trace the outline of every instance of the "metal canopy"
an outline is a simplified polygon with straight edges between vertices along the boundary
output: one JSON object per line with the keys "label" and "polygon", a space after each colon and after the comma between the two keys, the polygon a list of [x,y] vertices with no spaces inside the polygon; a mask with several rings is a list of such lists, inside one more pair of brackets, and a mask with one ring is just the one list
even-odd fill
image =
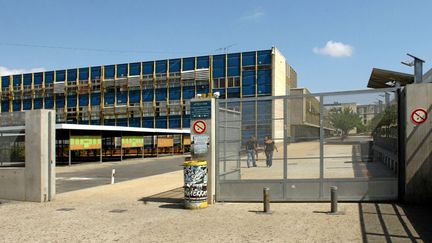
{"label": "metal canopy", "polygon": [[391,87],[393,86],[386,83],[394,81],[400,83],[400,86],[404,86],[408,84],[414,83],[414,75],[387,70],[375,68],[373,68],[367,87],[370,88],[386,88]]}

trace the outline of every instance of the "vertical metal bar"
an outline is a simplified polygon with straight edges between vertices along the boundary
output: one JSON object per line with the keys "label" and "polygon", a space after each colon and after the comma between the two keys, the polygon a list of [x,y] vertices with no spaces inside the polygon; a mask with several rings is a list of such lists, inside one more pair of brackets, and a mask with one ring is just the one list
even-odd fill
{"label": "vertical metal bar", "polygon": [[123,146],[122,141],[122,136],[123,138],[122,131],[120,135],[121,135],[120,139],[121,137],[120,142],[120,146],[121,144],[120,148],[121,152],[120,150],[121,153],[120,154],[120,159],[122,162],[123,158],[123,148],[122,144]]}
{"label": "vertical metal bar", "polygon": [[215,101],[215,124],[212,125],[215,126],[215,137],[214,141],[216,142],[215,151],[215,162],[214,160],[215,166],[215,192],[215,198],[218,199],[220,194],[219,181],[219,176],[220,170],[219,165],[219,149],[220,151],[219,144],[219,131],[220,127],[219,126],[220,122],[219,103],[217,99]]}
{"label": "vertical metal bar", "polygon": [[68,159],[68,163],[70,167],[71,165],[71,130],[69,130],[69,147],[68,156],[69,154]]}
{"label": "vertical metal bar", "polygon": [[52,176],[51,170],[52,168],[52,157],[51,153],[52,139],[52,120],[51,116],[52,112],[48,112],[48,201],[51,201],[52,195],[52,190],[51,186],[52,180],[51,176]]}
{"label": "vertical metal bar", "polygon": [[319,96],[320,102],[320,189],[319,198],[322,199],[323,199],[324,189],[323,181],[324,173],[324,141],[325,137],[324,128],[324,96],[322,95]]}
{"label": "vertical metal bar", "polygon": [[283,125],[284,129],[283,136],[283,163],[283,176],[284,180],[283,187],[283,198],[286,199],[287,178],[288,162],[288,143],[287,139],[288,133],[287,129],[289,129],[288,116],[288,108],[289,110],[288,104],[288,100],[287,98],[283,98]]}
{"label": "vertical metal bar", "polygon": [[100,163],[104,162],[103,161],[103,149],[102,136],[102,132],[100,132],[101,143],[100,152]]}

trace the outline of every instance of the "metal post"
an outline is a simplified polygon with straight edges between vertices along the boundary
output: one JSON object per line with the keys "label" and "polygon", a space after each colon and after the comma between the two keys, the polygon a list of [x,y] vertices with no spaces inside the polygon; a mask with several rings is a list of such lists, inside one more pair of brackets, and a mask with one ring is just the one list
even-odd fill
{"label": "metal post", "polygon": [[69,144],[68,159],[68,165],[71,166],[71,130],[69,130]]}
{"label": "metal post", "polygon": [[271,213],[270,206],[270,199],[271,201],[270,194],[270,189],[267,187],[266,186],[263,190],[263,201],[264,213]]}
{"label": "metal post", "polygon": [[336,213],[338,212],[337,205],[338,201],[337,192],[337,188],[336,186],[332,186],[330,187],[331,193],[331,213]]}
{"label": "metal post", "polygon": [[101,139],[100,155],[100,163],[104,162],[103,161],[103,146],[102,139],[103,141],[102,137],[102,133],[100,133]]}
{"label": "metal post", "polygon": [[115,182],[115,169],[112,169],[111,180],[111,184],[114,184]]}

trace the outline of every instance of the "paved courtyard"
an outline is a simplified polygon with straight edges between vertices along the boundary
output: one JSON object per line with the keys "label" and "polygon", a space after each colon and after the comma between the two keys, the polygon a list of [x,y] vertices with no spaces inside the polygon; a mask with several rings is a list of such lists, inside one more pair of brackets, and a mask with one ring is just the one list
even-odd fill
{"label": "paved courtyard", "polygon": [[274,213],[270,215],[256,213],[262,210],[262,205],[258,203],[218,203],[206,209],[192,211],[183,209],[180,198],[182,197],[182,171],[176,171],[139,179],[131,180],[112,185],[107,185],[59,194],[54,202],[46,203],[1,202],[0,207],[0,241],[5,242],[155,242],[387,242],[431,242],[431,210],[426,207],[419,208],[387,203],[343,203],[338,206],[345,213],[341,215],[328,215],[329,203],[274,203],[270,206]]}

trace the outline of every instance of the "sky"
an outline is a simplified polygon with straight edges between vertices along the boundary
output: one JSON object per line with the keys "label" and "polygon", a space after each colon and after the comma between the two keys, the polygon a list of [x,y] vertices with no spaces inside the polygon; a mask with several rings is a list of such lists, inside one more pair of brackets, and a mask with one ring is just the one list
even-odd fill
{"label": "sky", "polygon": [[37,1],[9,0],[0,0],[0,75],[27,72],[161,59],[223,53],[224,46],[230,52],[235,52],[268,49],[274,46],[279,49],[298,74],[298,87],[306,87],[313,92],[320,92],[365,89],[373,67],[411,73],[413,69],[399,63],[410,59],[405,53],[410,53],[426,61],[423,68],[425,72],[432,67],[432,0],[382,0],[378,1],[364,0],[341,0],[313,1],[309,0],[261,1],[226,0],[208,1],[142,1],[82,0],[67,1],[41,0]]}

